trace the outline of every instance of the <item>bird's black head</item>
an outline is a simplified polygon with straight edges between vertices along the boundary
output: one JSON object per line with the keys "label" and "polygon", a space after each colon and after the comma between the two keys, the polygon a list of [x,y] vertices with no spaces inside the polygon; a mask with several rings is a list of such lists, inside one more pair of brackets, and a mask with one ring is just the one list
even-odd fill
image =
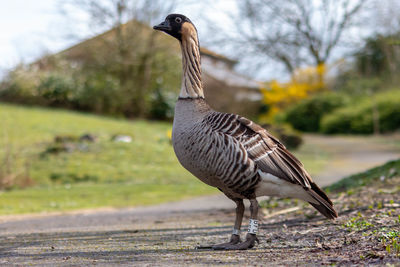
{"label": "bird's black head", "polygon": [[153,29],[162,31],[176,38],[181,41],[182,41],[182,39],[183,29],[188,22],[195,30],[194,26],[190,20],[186,16],[179,14],[171,14],[166,17],[165,21],[153,27]]}

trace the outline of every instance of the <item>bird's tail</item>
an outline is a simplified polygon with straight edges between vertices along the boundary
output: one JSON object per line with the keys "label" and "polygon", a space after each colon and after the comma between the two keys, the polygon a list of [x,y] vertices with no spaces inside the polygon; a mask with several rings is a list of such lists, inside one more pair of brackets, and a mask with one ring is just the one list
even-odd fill
{"label": "bird's tail", "polygon": [[333,203],[332,202],[326,194],[326,193],[321,190],[315,183],[311,183],[311,189],[308,189],[307,191],[311,197],[317,201],[317,203],[308,202],[322,214],[329,219],[334,219],[338,217],[337,213],[333,207]]}

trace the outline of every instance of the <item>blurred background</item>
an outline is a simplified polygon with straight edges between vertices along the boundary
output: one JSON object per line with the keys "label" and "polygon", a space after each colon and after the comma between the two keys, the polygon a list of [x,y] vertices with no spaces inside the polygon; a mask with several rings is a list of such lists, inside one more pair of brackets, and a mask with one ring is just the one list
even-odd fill
{"label": "blurred background", "polygon": [[[170,143],[174,105],[180,88],[181,64],[180,47],[176,40],[151,29],[170,13],[182,13],[189,17],[198,29],[201,46],[203,77],[206,98],[212,107],[219,111],[237,113],[256,121],[274,134],[300,158],[318,183],[327,186],[345,176],[400,158],[400,12],[400,2],[396,0],[216,0],[212,1],[166,0],[58,0],[28,1],[17,0],[4,3],[0,12],[1,37],[0,55],[0,214],[58,211],[88,208],[146,205],[217,193],[214,189],[202,184],[179,165]],[[392,176],[400,172],[398,162],[390,171]]]}

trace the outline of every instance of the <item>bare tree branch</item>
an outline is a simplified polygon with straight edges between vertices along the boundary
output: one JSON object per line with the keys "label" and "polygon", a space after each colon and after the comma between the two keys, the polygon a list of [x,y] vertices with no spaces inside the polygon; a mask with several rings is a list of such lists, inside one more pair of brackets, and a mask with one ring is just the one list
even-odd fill
{"label": "bare tree branch", "polygon": [[302,65],[315,65],[322,64],[329,60],[334,49],[340,44],[345,33],[351,29],[357,16],[362,10],[367,0],[321,0],[317,1],[311,0],[285,0],[281,1],[271,0],[237,0],[239,13],[235,20],[241,23],[235,23],[237,32],[234,36],[235,43],[242,47],[245,43],[258,57],[263,56],[270,58],[283,64],[288,72],[292,72]]}

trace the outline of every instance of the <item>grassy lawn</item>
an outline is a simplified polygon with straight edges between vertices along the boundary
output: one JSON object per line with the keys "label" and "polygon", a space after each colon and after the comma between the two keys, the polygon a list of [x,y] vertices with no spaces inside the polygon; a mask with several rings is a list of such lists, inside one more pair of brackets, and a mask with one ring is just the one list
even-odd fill
{"label": "grassy lawn", "polygon": [[[13,106],[0,104],[0,120],[2,124],[0,140],[3,155],[6,149],[10,149],[17,159],[15,163],[19,166],[28,164],[30,168],[30,174],[36,183],[43,185],[51,182],[50,177],[64,177],[63,182],[74,175],[81,177],[88,176],[92,180],[102,182],[125,182],[129,181],[155,183],[171,182],[180,181],[187,175],[177,162],[167,136],[167,131],[171,127],[169,123],[155,123],[144,121],[135,121],[119,120],[80,113]],[[89,133],[98,137],[98,142],[88,145],[83,149],[77,149],[71,153],[43,154],[49,146],[53,145],[54,136],[61,135],[80,136]],[[111,141],[112,136],[118,134],[132,135],[133,143],[118,143]]]}
{"label": "grassy lawn", "polygon": [[[172,127],[171,123],[139,120],[131,121],[62,110],[47,109],[32,107],[24,107],[0,103],[0,171],[9,168],[14,175],[28,172],[32,184],[23,189],[15,187],[10,190],[0,191],[0,214],[6,214],[57,211],[102,207],[123,207],[141,205],[148,205],[220,192],[200,182],[180,166],[170,145],[167,133]],[[330,155],[306,143],[295,154],[302,160],[309,171],[314,174],[323,169]],[[94,143],[78,144],[74,150],[67,152],[45,153],[52,147],[56,136],[73,136],[78,137],[84,134],[92,134],[99,139]],[[120,143],[110,140],[117,134],[129,135],[133,139],[131,143]]]}
{"label": "grassy lawn", "polygon": [[174,201],[215,192],[213,188],[205,186],[190,176],[191,180],[177,184],[166,184],[162,185],[156,184],[114,183],[110,184],[104,183],[98,183],[94,184],[88,183],[33,187],[22,190],[15,190],[4,192],[0,192],[0,214],[4,215],[9,214],[66,211],[80,209],[85,209],[105,207],[122,207],[157,204],[165,202]]}
{"label": "grassy lawn", "polygon": [[[5,168],[5,154],[11,154],[7,165],[15,173],[23,173],[27,168],[34,185],[23,189],[14,189],[0,192],[0,214],[27,213],[45,211],[58,211],[109,206],[117,207],[153,204],[218,192],[214,189],[205,185],[193,177],[178,164],[166,133],[171,129],[171,123],[150,122],[142,120],[132,121],[104,117],[68,111],[15,106],[6,104],[0,104],[0,170]],[[85,144],[84,149],[77,149],[71,152],[43,153],[54,144],[54,137],[58,135],[79,136],[88,133],[97,136],[98,142]],[[133,141],[129,143],[117,143],[110,139],[118,133],[132,136]]]}

